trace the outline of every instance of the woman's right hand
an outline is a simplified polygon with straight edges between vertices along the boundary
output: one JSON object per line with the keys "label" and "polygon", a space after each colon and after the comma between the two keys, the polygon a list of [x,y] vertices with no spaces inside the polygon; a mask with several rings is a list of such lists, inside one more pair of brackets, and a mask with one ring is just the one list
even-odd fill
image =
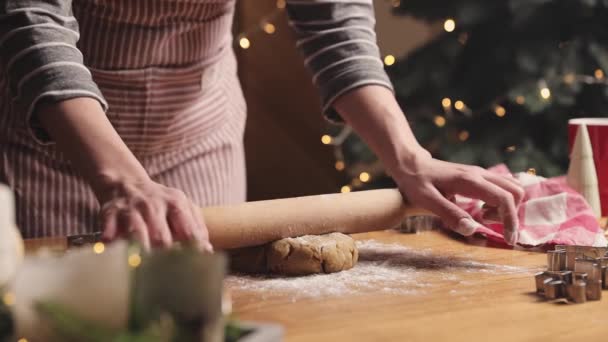
{"label": "woman's right hand", "polygon": [[146,250],[152,247],[170,247],[174,241],[192,241],[203,250],[212,251],[207,229],[201,215],[199,208],[192,203],[182,191],[159,184],[149,179],[123,182],[104,187],[97,193],[101,206],[99,218],[101,226],[102,238],[106,241],[111,241],[121,237],[131,237],[139,241]]}
{"label": "woman's right hand", "polygon": [[139,240],[146,249],[153,247],[168,247],[175,241],[193,241],[204,250],[212,250],[208,237],[208,233],[199,210],[187,198],[183,192],[159,184],[151,180],[143,166],[128,148],[114,129],[98,102],[92,98],[81,97],[53,103],[43,103],[39,106],[36,114],[39,121],[56,143],[59,150],[68,157],[72,165],[91,187],[101,205],[100,220],[103,238],[109,242],[119,237],[132,237]]}

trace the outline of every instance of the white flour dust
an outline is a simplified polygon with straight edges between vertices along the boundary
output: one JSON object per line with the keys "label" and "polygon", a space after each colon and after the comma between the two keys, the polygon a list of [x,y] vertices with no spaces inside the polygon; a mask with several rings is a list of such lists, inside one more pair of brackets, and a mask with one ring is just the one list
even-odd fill
{"label": "white flour dust", "polygon": [[279,294],[289,293],[294,301],[298,299],[325,297],[334,297],[351,294],[375,292],[381,291],[386,293],[407,295],[418,293],[433,285],[425,281],[425,276],[431,271],[442,280],[458,282],[464,284],[455,273],[455,271],[470,273],[493,273],[500,274],[531,273],[529,268],[475,262],[455,257],[439,256],[434,254],[429,250],[415,250],[396,244],[384,244],[371,240],[357,241],[359,252],[359,262],[353,269],[336,273],[297,277],[263,276],[232,275],[227,277],[226,283],[229,288],[255,292],[263,299]]}

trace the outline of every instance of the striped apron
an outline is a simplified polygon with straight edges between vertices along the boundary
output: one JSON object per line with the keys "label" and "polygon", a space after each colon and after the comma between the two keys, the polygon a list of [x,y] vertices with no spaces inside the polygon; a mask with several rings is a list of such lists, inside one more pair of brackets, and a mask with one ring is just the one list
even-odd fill
{"label": "striped apron", "polygon": [[[86,64],[109,104],[107,115],[116,130],[155,181],[182,190],[199,206],[235,203],[245,200],[245,166],[242,140],[246,115],[246,107],[237,76],[235,57],[232,48],[231,29],[235,0],[73,0],[73,12],[79,23],[81,37],[79,43]],[[51,145],[45,146],[36,144],[23,126],[22,120],[7,101],[0,100],[0,141],[1,145],[0,182],[7,183],[16,192],[18,224],[25,237],[61,236],[91,232],[97,229],[96,218],[100,206],[87,184],[75,172],[68,161]],[[0,79],[0,88],[6,96],[6,80]]]}

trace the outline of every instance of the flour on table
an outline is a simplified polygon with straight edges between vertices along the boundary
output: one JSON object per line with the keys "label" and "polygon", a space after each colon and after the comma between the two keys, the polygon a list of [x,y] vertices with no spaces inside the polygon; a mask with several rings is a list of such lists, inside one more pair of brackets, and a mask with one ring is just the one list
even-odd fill
{"label": "flour on table", "polygon": [[489,273],[504,274],[527,273],[531,272],[530,268],[492,264],[466,260],[461,258],[435,255],[431,250],[415,250],[396,244],[385,244],[370,240],[356,242],[359,250],[359,262],[353,269],[331,274],[324,274],[300,277],[257,276],[232,275],[227,277],[226,283],[229,288],[255,292],[259,295],[261,299],[270,298],[279,294],[290,294],[293,301],[308,298],[333,297],[360,293],[381,292],[406,295],[420,293],[432,285],[424,280],[429,271],[435,271],[444,280],[457,282],[466,286],[466,281],[461,281],[454,271],[464,271],[468,273]]}

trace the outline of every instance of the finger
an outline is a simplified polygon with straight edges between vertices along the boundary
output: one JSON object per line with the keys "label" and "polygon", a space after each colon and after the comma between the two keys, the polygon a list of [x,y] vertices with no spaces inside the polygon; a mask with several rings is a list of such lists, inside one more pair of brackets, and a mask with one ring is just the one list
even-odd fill
{"label": "finger", "polygon": [[151,243],[153,247],[168,248],[172,246],[173,242],[173,238],[169,223],[167,219],[167,216],[164,211],[160,211],[156,213],[144,218],[147,225]]}
{"label": "finger", "polygon": [[119,226],[119,230],[127,234],[130,239],[133,239],[141,243],[142,247],[145,251],[149,251],[151,249],[151,245],[147,227],[146,223],[143,218],[139,213],[135,212],[126,212],[120,215],[118,220]]}
{"label": "finger", "polygon": [[511,174],[507,174],[509,175],[504,175],[503,178],[504,178],[515,185],[523,188],[521,181]]}
{"label": "finger", "polygon": [[198,242],[201,249],[208,252],[213,253],[213,247],[209,240],[209,236],[208,229],[205,222],[200,209],[195,205],[191,203],[191,212],[194,219],[197,224],[197,228],[194,234]]}
{"label": "finger", "polygon": [[170,208],[167,214],[167,220],[169,224],[171,230],[174,234],[176,238],[181,241],[187,241],[196,240],[196,224],[190,210],[186,211],[180,208]]}
{"label": "finger", "polygon": [[444,197],[435,187],[430,186],[423,192],[423,198],[419,199],[420,204],[440,217],[447,227],[464,235],[470,235],[472,234],[470,222],[463,221],[463,219],[467,219],[469,221],[473,221],[468,213]]}
{"label": "finger", "polygon": [[192,214],[190,203],[188,201],[186,205],[174,206],[169,208],[166,219],[172,232],[182,241],[195,241],[197,244],[200,239],[200,230]]}
{"label": "finger", "polygon": [[100,213],[99,217],[100,223],[100,228],[102,232],[102,236],[101,237],[102,241],[109,242],[115,240],[118,236],[118,228],[116,216],[115,212],[107,210],[109,211],[104,211]]}
{"label": "finger", "polygon": [[466,196],[483,200],[489,204],[498,208],[498,212],[503,222],[505,241],[513,246],[517,240],[517,234],[518,220],[515,202],[512,194],[493,183],[486,180],[482,177],[478,178],[471,178],[460,188],[460,193]]}
{"label": "finger", "polygon": [[523,198],[525,193],[523,187],[519,184],[510,181],[508,177],[503,176],[494,174],[487,172],[481,176],[488,181],[491,182],[509,192],[510,192],[514,199],[515,205],[519,205],[519,204]]}

